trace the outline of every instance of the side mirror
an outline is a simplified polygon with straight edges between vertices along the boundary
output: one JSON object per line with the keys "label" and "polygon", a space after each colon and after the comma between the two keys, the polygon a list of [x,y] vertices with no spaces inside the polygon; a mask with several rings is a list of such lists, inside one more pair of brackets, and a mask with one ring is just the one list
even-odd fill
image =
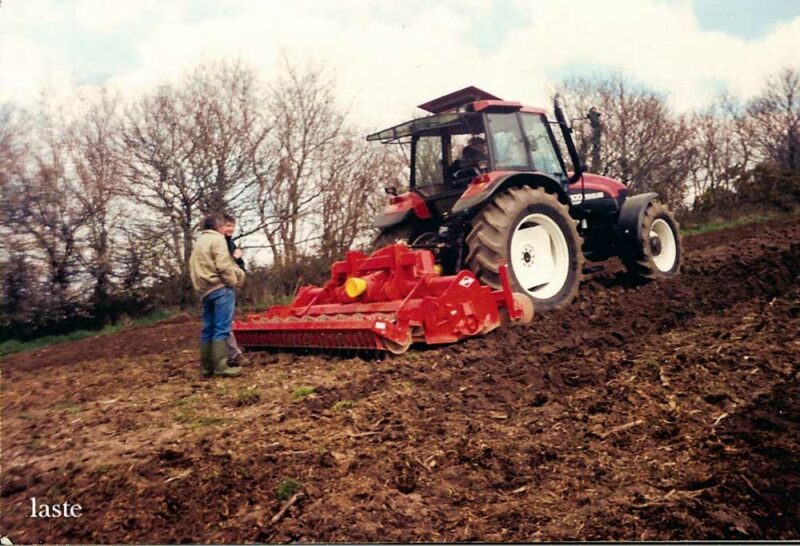
{"label": "side mirror", "polygon": [[489,167],[489,162],[486,160],[479,160],[477,164],[478,169],[482,171],[488,171]]}
{"label": "side mirror", "polygon": [[396,187],[392,186],[387,186],[384,188],[386,195],[396,196],[398,195],[398,191]]}

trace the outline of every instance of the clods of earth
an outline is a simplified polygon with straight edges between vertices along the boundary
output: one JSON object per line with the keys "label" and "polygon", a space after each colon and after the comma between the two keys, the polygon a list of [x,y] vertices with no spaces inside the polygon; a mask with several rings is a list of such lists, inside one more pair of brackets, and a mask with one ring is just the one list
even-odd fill
{"label": "clods of earth", "polygon": [[[472,541],[746,539],[800,539],[800,220],[795,217],[686,238],[685,272],[673,280],[635,286],[615,262],[584,281],[577,300],[567,309],[452,346],[414,349],[399,357],[374,358],[349,354],[256,353],[240,379],[200,381],[196,321],[190,317],[7,357],[2,361],[2,525],[0,532],[16,543],[78,543]],[[42,504],[81,504],[81,517],[30,518],[32,497]]]}

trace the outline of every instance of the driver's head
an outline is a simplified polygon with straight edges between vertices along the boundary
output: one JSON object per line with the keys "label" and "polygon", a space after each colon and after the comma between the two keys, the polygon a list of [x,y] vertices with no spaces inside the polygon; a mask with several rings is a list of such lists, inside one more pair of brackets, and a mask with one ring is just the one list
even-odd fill
{"label": "driver's head", "polygon": [[462,160],[467,161],[478,161],[481,156],[481,152],[477,148],[470,145],[468,145],[463,149],[462,156]]}
{"label": "driver's head", "polygon": [[476,149],[485,154],[487,151],[487,144],[484,138],[478,136],[474,136],[469,140],[468,145],[470,147]]}

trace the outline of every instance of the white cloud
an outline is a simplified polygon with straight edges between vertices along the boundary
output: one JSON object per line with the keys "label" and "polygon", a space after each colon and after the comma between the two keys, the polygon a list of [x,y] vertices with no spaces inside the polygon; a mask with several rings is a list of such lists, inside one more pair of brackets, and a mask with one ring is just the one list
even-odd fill
{"label": "white cloud", "polygon": [[166,19],[177,20],[187,15],[190,5],[188,0],[171,0],[166,2],[161,0],[127,0],[123,2],[117,2],[105,0],[81,0],[75,4],[74,13],[77,23],[86,31],[98,33],[109,33],[128,25],[134,24],[149,16],[158,19]]}
{"label": "white cloud", "polygon": [[37,100],[43,93],[58,99],[71,92],[73,83],[70,71],[57,51],[43,47],[23,37],[11,34],[0,36],[0,87],[0,102],[17,102],[28,103]]}
{"label": "white cloud", "polygon": [[75,13],[77,21],[83,28],[91,32],[98,32],[105,33],[110,32],[125,22],[130,22],[132,18],[127,9],[120,9],[120,4],[101,0],[82,0],[77,4]]}
{"label": "white cloud", "polygon": [[526,44],[536,44],[536,58],[520,62],[519,66],[541,70],[572,61],[599,65],[621,71],[661,91],[669,93],[671,105],[680,110],[687,110],[705,105],[716,92],[713,84],[718,82],[729,87],[733,92],[746,96],[758,92],[770,72],[786,66],[800,66],[800,18],[777,27],[772,33],[760,40],[750,41],[719,32],[701,30],[689,2],[670,4],[658,1],[620,0],[614,3],[614,9],[610,10],[607,3],[574,0],[566,10],[560,5],[543,2],[518,2],[530,10],[534,22],[531,27],[516,32],[500,55],[513,57],[513,52],[524,49]]}
{"label": "white cloud", "polygon": [[[354,98],[354,117],[371,130],[396,123],[413,114],[414,105],[467,85],[475,85],[505,98],[544,106],[553,83],[547,75],[572,64],[616,69],[670,95],[671,104],[681,111],[701,106],[713,97],[717,83],[728,86],[732,92],[746,96],[760,91],[767,76],[788,65],[800,66],[800,18],[778,25],[760,40],[745,40],[719,32],[701,30],[688,1],[670,3],[659,0],[618,0],[612,4],[582,0],[560,3],[543,0],[516,0],[515,6],[529,23],[508,32],[502,44],[486,53],[470,43],[474,25],[493,13],[490,0],[449,1],[440,3],[347,0],[326,3],[314,1],[264,2],[233,0],[219,5],[221,16],[191,21],[189,3],[146,0],[117,3],[82,0],[72,14],[82,29],[94,32],[118,32],[133,22],[154,21],[151,31],[135,46],[137,60],[133,68],[114,74],[108,81],[133,95],[145,91],[162,81],[174,79],[205,58],[240,57],[255,67],[268,80],[277,72],[281,50],[296,63],[308,59],[325,61],[337,74],[343,103]],[[57,74],[64,82],[71,66],[55,52],[0,20],[0,53],[0,70],[17,75],[13,83],[5,78],[0,83],[0,99],[29,94],[39,80]],[[52,13],[65,17],[62,5],[54,0],[25,0],[26,7],[13,9],[13,18],[22,23],[41,16],[43,28],[59,23]]]}

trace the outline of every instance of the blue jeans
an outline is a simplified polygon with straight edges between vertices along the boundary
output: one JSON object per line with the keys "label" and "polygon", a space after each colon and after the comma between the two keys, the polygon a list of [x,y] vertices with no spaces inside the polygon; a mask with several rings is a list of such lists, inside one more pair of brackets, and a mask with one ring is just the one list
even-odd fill
{"label": "blue jeans", "polygon": [[231,327],[234,315],[235,301],[235,289],[228,287],[223,287],[212,292],[205,297],[202,301],[203,310],[202,317],[201,343],[223,340],[227,339],[231,333]]}

